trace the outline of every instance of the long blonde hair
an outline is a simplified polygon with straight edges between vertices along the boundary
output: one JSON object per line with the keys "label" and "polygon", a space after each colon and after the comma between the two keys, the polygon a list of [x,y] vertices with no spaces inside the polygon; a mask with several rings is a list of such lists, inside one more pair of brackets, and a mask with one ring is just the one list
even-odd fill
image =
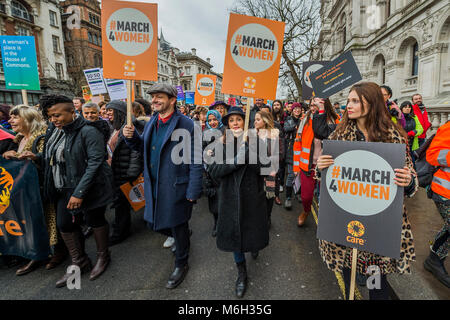
{"label": "long blonde hair", "polygon": [[33,134],[34,132],[39,131],[45,128],[46,124],[43,118],[42,114],[33,107],[28,106],[24,105],[17,105],[10,110],[10,115],[19,116],[24,121],[24,125],[25,129],[30,133],[28,134]]}
{"label": "long blonde hair", "polygon": [[268,135],[270,138],[274,138],[279,136],[279,130],[275,128],[274,121],[274,119],[272,113],[264,111],[259,111],[255,113],[258,114],[261,116],[261,117],[265,125],[263,129],[267,131]]}

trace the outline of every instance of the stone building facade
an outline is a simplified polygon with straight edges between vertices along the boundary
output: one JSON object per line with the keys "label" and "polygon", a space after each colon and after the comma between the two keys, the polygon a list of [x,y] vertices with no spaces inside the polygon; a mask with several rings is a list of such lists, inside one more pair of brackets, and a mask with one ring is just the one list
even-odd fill
{"label": "stone building facade", "polygon": [[[70,94],[71,88],[67,71],[63,41],[63,28],[60,13],[60,6],[58,1],[54,0],[43,1],[33,0],[0,0],[0,31],[2,35],[31,36],[35,36],[37,59],[41,91],[28,91],[28,100],[29,104],[37,104],[41,95],[48,92],[64,94]],[[5,87],[5,79],[3,71],[3,65],[0,68],[0,103],[6,103],[12,105],[22,104],[22,98],[20,90],[7,90]]]}
{"label": "stone building facade", "polygon": [[[430,112],[434,130],[440,125],[450,119],[450,56],[449,52],[450,34],[450,2],[446,0],[321,0],[322,7],[320,12],[322,24],[318,47],[314,52],[311,60],[332,60],[344,52],[351,50],[364,80],[389,85],[393,91],[393,99],[398,99],[399,103],[410,99],[414,93],[422,94],[424,102]],[[330,98],[332,102],[337,101],[345,105],[348,92],[344,90]]]}

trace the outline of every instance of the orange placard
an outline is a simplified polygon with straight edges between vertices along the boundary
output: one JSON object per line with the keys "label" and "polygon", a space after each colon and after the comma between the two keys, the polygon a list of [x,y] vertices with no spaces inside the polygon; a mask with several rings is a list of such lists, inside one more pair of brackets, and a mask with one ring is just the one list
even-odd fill
{"label": "orange placard", "polygon": [[138,211],[145,206],[144,185],[144,178],[142,173],[134,182],[130,183],[126,183],[120,186],[120,188],[132,207],[134,211]]}
{"label": "orange placard", "polygon": [[215,98],[216,76],[212,75],[198,74],[196,76],[195,99],[194,104],[204,106],[208,106],[215,102]]}
{"label": "orange placard", "polygon": [[283,46],[285,23],[271,20],[242,15],[231,13],[229,22],[222,87],[223,93],[249,97],[259,98],[276,99],[276,94],[280,62]]}
{"label": "orange placard", "polygon": [[101,12],[102,24],[103,73],[105,78],[116,79],[139,80],[157,81],[157,4],[151,4],[147,3],[109,0],[103,0]]}

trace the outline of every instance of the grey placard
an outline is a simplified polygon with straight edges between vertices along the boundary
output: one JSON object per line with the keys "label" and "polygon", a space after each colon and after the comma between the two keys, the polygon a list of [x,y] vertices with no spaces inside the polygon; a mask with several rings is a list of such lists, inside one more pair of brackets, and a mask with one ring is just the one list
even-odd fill
{"label": "grey placard", "polygon": [[[405,164],[406,145],[402,144],[340,141],[326,140],[323,143],[323,155],[332,155],[336,162],[327,169],[322,171],[321,178],[319,210],[317,238],[349,247],[393,258],[400,259],[400,253],[404,189],[394,184],[394,169],[403,168]],[[350,234],[348,227],[352,220],[357,227],[363,225],[364,231],[360,237]],[[352,230],[358,231],[358,228]]]}
{"label": "grey placard", "polygon": [[361,75],[350,50],[343,54],[331,62],[325,65],[324,67],[310,75],[310,80],[316,96],[323,98],[327,98],[340,91],[356,83],[362,79]]}

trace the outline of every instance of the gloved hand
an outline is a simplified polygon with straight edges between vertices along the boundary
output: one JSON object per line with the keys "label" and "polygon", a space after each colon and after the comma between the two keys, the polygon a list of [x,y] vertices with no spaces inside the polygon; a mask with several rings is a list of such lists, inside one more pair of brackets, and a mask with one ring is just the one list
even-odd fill
{"label": "gloved hand", "polygon": [[417,134],[413,131],[409,131],[408,133],[408,137],[413,137]]}

